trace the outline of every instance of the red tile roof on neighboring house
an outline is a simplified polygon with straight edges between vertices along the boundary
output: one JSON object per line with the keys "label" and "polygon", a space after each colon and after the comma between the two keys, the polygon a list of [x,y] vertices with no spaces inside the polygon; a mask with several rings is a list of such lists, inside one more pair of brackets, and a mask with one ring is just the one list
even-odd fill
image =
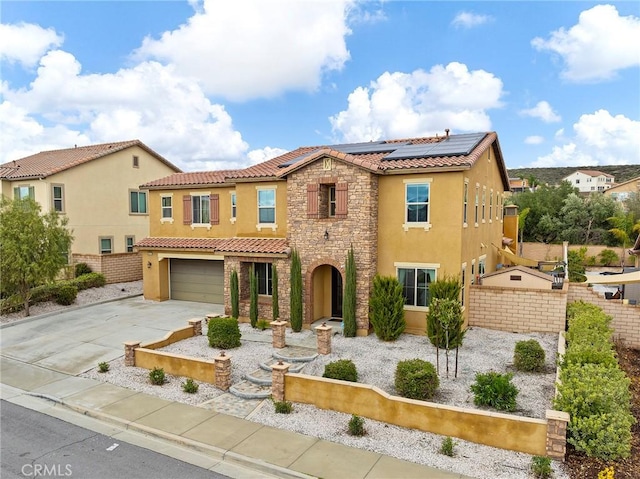
{"label": "red tile roof on neighboring house", "polygon": [[594,177],[603,176],[613,178],[613,176],[609,174],[596,170],[577,170],[577,172],[579,172],[589,176]]}
{"label": "red tile roof on neighboring house", "polygon": [[64,149],[45,151],[0,165],[0,179],[44,178],[79,165],[126,149],[135,146],[139,146],[177,172],[181,170],[139,140],[129,140],[131,141],[116,142]]}
{"label": "red tile roof on neighboring house", "polygon": [[239,253],[262,254],[289,254],[290,251],[287,239],[281,238],[173,238],[149,237],[137,242],[136,247],[140,248],[183,249],[214,250],[221,253]]}
{"label": "red tile roof on neighboring house", "polygon": [[151,181],[141,185],[141,188],[157,189],[168,188],[179,186],[202,186],[223,184],[228,176],[234,172],[234,170],[220,170],[216,171],[196,172],[176,173],[166,177]]}

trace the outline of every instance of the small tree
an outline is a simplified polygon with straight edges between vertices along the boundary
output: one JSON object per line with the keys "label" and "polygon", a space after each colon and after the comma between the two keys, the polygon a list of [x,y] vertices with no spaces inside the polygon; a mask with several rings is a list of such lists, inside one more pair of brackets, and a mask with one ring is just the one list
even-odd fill
{"label": "small tree", "polygon": [[291,327],[294,332],[300,332],[302,328],[303,317],[302,296],[302,274],[300,258],[298,252],[294,249],[291,255],[290,278],[290,286],[291,290],[290,301],[290,317]]}
{"label": "small tree", "polygon": [[623,252],[621,264],[624,266],[626,259],[625,255],[627,250],[633,243],[640,232],[640,219],[636,220],[634,212],[622,213],[616,216],[611,217],[606,220],[614,227],[608,231],[622,244]]}
{"label": "small tree", "polygon": [[355,337],[357,332],[356,315],[356,284],[357,280],[356,269],[353,246],[351,246],[347,256],[345,267],[345,274],[346,280],[344,288],[343,307],[343,324],[344,326],[343,333],[345,337]]}
{"label": "small tree", "polygon": [[238,274],[236,268],[231,272],[230,283],[231,305],[232,313],[232,317],[237,320],[239,316],[239,287]]}
{"label": "small tree", "polygon": [[277,321],[280,315],[279,310],[279,306],[278,283],[278,278],[277,269],[274,263],[272,266],[272,311],[273,321]]}
{"label": "small tree", "polygon": [[25,316],[30,316],[29,305],[33,287],[42,284],[53,281],[61,268],[67,264],[67,255],[73,239],[71,232],[66,227],[69,219],[52,211],[43,215],[39,204],[30,198],[9,200],[3,197],[0,203],[0,274],[5,292],[17,292],[24,304]]}
{"label": "small tree", "polygon": [[249,312],[251,326],[254,328],[257,326],[258,316],[258,291],[257,278],[254,267],[252,264],[250,272],[250,314]]}
{"label": "small tree", "polygon": [[403,288],[397,278],[390,276],[387,277],[376,275],[373,281],[373,286],[370,301],[370,309],[369,316],[375,332],[379,339],[386,341],[391,341],[397,339],[406,328],[406,322],[404,316],[404,303]]}
{"label": "small tree", "polygon": [[431,301],[427,315],[427,334],[431,342],[437,348],[436,367],[439,373],[439,349],[444,347],[446,360],[446,372],[447,378],[449,373],[449,359],[448,354],[451,349],[456,349],[455,368],[455,377],[457,377],[458,365],[458,351],[466,331],[463,328],[464,318],[463,318],[461,306],[459,301],[447,298],[443,299],[436,298]]}

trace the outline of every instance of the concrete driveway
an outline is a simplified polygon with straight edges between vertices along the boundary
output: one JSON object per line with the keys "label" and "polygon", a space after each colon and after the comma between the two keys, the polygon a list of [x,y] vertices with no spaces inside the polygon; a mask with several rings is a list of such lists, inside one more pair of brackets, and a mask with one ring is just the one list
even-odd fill
{"label": "concrete driveway", "polygon": [[[194,318],[202,318],[207,314],[224,312],[223,305],[170,300],[163,302],[148,301],[139,296],[130,298],[48,314],[3,325],[0,331],[0,344],[2,383],[11,384],[11,375],[21,374],[19,364],[24,363],[41,367],[53,373],[57,372],[69,375],[77,375],[97,366],[99,362],[112,360],[124,354],[123,341],[148,341],[162,338],[168,331],[180,327],[187,326],[187,320]],[[19,382],[25,382],[23,376]]]}

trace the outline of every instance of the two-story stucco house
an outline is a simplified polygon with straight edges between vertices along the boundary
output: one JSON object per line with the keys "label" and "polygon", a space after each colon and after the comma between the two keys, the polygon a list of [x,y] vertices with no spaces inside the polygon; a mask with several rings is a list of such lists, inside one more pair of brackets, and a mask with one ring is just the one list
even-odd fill
{"label": "two-story stucco house", "polygon": [[230,313],[229,277],[234,268],[240,275],[241,316],[248,316],[248,273],[253,265],[258,277],[260,317],[270,318],[273,270],[277,267],[280,317],[288,320],[289,302],[290,252],[295,248],[300,254],[303,271],[304,326],[321,318],[341,317],[346,254],[353,245],[357,269],[357,311],[358,335],[369,333],[368,302],[373,277],[377,274],[396,276],[404,287],[407,332],[424,333],[430,283],[447,275],[460,277],[463,283],[462,304],[468,301],[469,285],[486,272],[494,271],[498,260],[495,245],[503,245],[503,201],[509,182],[496,132],[300,148],[260,164],[241,170],[175,174],[141,185],[141,190],[149,190],[150,236],[136,244],[142,254],[145,298],[154,300],[177,299],[223,303]]}
{"label": "two-story stucco house", "polygon": [[602,192],[610,188],[614,185],[614,176],[595,170],[578,170],[573,173],[563,178],[562,181],[567,181],[574,187],[578,188],[579,192],[587,194],[594,192]]}
{"label": "two-story stucco house", "polygon": [[68,228],[73,231],[72,262],[87,262],[94,271],[104,273],[108,282],[130,281],[142,279],[139,256],[134,251],[134,244],[149,235],[149,227],[147,191],[137,188],[140,184],[181,170],[138,140],[133,140],[41,152],[33,155],[0,165],[0,182],[2,195],[10,199],[30,197],[36,200],[45,212],[52,210],[68,218]]}

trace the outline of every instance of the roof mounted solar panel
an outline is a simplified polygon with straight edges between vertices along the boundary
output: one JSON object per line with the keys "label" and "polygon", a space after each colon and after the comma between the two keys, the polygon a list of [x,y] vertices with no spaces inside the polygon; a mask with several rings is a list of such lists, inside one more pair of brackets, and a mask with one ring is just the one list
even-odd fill
{"label": "roof mounted solar panel", "polygon": [[485,136],[485,133],[474,133],[470,134],[452,135],[436,143],[430,143],[419,145],[404,146],[388,155],[387,154],[382,160],[393,160],[434,157],[451,156],[466,156],[474,149]]}
{"label": "roof mounted solar panel", "polygon": [[382,160],[392,160],[403,159],[422,158],[427,156],[427,152],[433,147],[433,144],[427,143],[428,144],[408,145],[402,146],[391,153],[385,156]]}
{"label": "roof mounted solar panel", "polygon": [[289,160],[286,162],[279,165],[278,164],[278,168],[285,168],[290,166],[300,161],[317,152],[319,150],[315,150],[298,156],[294,158]]}
{"label": "roof mounted solar panel", "polygon": [[391,143],[387,143],[383,141],[379,141],[375,142],[371,142],[348,144],[330,146],[330,148],[347,154],[359,154],[380,153],[391,152],[396,150],[401,147],[409,144],[409,142]]}

